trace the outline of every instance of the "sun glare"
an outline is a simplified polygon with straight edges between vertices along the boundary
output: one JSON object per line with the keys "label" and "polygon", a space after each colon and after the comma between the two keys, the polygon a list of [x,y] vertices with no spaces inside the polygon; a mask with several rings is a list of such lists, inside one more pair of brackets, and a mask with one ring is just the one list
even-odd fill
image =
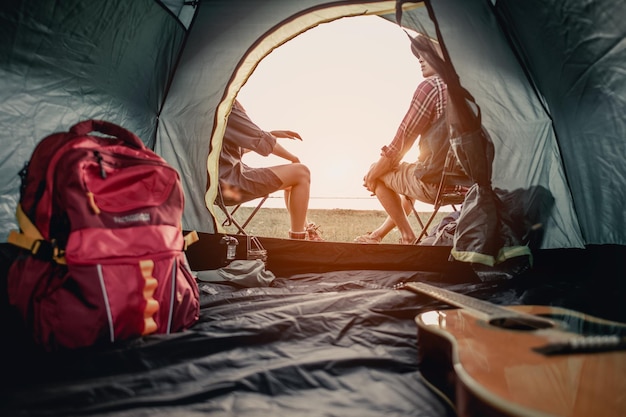
{"label": "sun glare", "polygon": [[[382,146],[389,143],[408,107],[415,88],[422,79],[418,61],[411,53],[409,41],[404,31],[395,24],[377,16],[363,16],[341,19],[315,27],[276,49],[260,63],[240,92],[238,97],[255,123],[265,130],[288,129],[300,132],[303,142],[282,139],[281,143],[310,168],[312,176],[310,208],[324,208],[380,209],[380,204],[362,186],[362,179],[368,168],[378,157]],[[244,161],[252,166],[264,166],[286,163],[282,159],[274,157],[265,158],[254,154],[247,154]],[[405,159],[415,159],[417,154],[413,151]],[[277,198],[278,207],[283,203]]]}

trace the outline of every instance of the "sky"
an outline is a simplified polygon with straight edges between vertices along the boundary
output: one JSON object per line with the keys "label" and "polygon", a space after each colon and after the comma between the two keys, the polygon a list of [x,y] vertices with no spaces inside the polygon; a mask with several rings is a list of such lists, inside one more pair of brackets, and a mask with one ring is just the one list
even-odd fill
{"label": "sky", "polygon": [[[376,16],[362,16],[340,19],[311,29],[281,46],[264,58],[238,94],[238,98],[254,122],[266,131],[286,129],[298,132],[304,141],[280,139],[280,143],[307,165],[312,173],[310,208],[382,209],[379,203],[362,185],[364,176],[370,165],[378,159],[381,147],[389,143],[409,106],[412,95],[422,78],[419,63],[410,50],[410,42],[405,32],[395,24]],[[286,163],[283,159],[274,156],[264,157],[249,152],[243,160],[251,166],[268,166]],[[285,207],[280,193],[274,193],[263,207]],[[405,160],[415,161],[417,154],[416,149],[408,153]]]}

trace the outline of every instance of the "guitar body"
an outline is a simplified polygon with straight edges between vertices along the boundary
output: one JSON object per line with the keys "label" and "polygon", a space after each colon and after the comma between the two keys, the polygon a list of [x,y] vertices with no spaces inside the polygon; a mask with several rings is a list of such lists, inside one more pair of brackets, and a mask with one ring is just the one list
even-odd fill
{"label": "guitar body", "polygon": [[505,308],[514,316],[517,312],[523,317],[536,316],[552,320],[555,326],[528,326],[508,323],[493,316],[484,316],[463,308],[424,312],[416,317],[420,371],[427,382],[453,403],[459,416],[516,416],[626,417],[626,352],[618,350],[550,354],[540,353],[534,349],[583,334],[626,334],[626,326],[565,309],[545,306],[514,306]]}

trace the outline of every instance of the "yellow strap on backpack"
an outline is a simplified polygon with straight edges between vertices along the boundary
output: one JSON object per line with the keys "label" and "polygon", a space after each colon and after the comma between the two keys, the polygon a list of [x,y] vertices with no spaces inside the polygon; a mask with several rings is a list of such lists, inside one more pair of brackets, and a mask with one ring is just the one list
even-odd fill
{"label": "yellow strap on backpack", "polygon": [[189,246],[199,241],[199,237],[197,233],[197,231],[193,230],[183,236],[184,240],[184,250],[186,251]]}
{"label": "yellow strap on backpack", "polygon": [[[19,226],[22,231],[21,233],[15,230],[10,230],[7,242],[19,247],[30,251],[34,256],[38,253],[42,244],[45,240],[40,232],[24,212],[20,204],[17,205],[16,216]],[[52,259],[59,264],[66,264],[66,261],[63,252],[58,248],[53,247]]]}

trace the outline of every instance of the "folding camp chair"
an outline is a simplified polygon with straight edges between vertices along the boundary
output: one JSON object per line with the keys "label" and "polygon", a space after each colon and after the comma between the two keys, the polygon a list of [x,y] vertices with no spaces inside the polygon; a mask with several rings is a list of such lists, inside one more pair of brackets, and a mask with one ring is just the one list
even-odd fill
{"label": "folding camp chair", "polygon": [[[227,218],[222,222],[222,226],[227,227],[234,225],[237,229],[239,233],[246,236],[247,247],[246,250],[246,260],[255,260],[259,259],[266,263],[267,261],[267,251],[262,245],[258,238],[246,232],[245,228],[261,208],[265,201],[269,198],[269,194],[264,196],[253,210],[248,216],[243,223],[238,222],[234,217],[235,212],[243,205],[241,204],[237,204],[231,209],[226,205],[222,193],[221,188],[218,188],[218,195],[216,202]],[[236,249],[231,255],[230,262],[234,259],[236,255]],[[227,237],[227,242],[232,241],[238,242],[237,238],[231,238],[230,241]],[[235,243],[236,248],[237,243]]]}
{"label": "folding camp chair", "polygon": [[238,204],[229,209],[229,207],[225,203],[222,195],[221,190],[218,190],[218,197],[216,201],[218,206],[222,211],[225,214],[226,218],[222,223],[222,227],[228,227],[234,225],[237,229],[239,233],[244,235],[248,235],[245,229],[252,220],[257,213],[265,202],[269,197],[269,194],[263,197],[254,209],[242,223],[238,222],[234,217],[235,213],[239,210],[242,204]]}
{"label": "folding camp chair", "polygon": [[[458,211],[456,206],[463,203],[467,192],[469,188],[472,184],[468,177],[463,174],[459,173],[460,169],[455,169],[456,165],[456,157],[450,149],[447,154],[437,192],[433,206],[433,211],[424,223],[416,210],[413,204],[410,205],[422,230],[415,241],[418,243],[428,234],[428,229],[438,213],[441,207],[451,205],[454,211]],[[413,202],[409,199],[412,204]]]}

